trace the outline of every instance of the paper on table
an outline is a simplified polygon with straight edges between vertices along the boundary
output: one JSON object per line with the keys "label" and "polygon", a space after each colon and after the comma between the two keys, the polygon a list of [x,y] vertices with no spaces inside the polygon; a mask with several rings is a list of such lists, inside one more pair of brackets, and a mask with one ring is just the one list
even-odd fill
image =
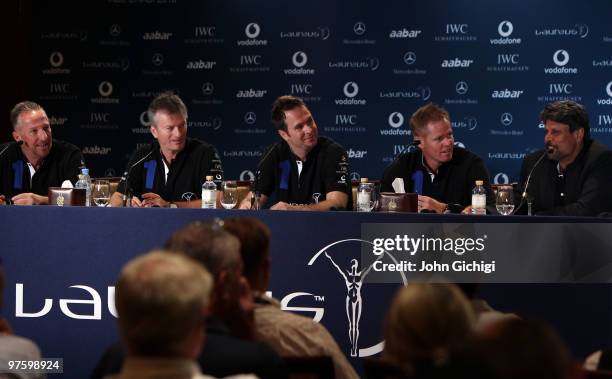
{"label": "paper on table", "polygon": [[397,193],[405,193],[404,187],[404,183],[403,178],[395,178],[393,182],[392,181],[392,186],[396,194]]}
{"label": "paper on table", "polygon": [[61,188],[73,188],[73,186],[70,180],[66,180],[62,182]]}

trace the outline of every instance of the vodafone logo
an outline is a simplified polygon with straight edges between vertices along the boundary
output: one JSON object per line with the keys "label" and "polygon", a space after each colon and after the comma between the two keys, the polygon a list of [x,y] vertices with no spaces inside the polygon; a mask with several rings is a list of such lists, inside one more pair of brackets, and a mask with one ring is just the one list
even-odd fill
{"label": "vodafone logo", "polygon": [[298,51],[292,55],[292,62],[294,66],[299,68],[303,67],[307,64],[308,58],[305,52],[301,51]]}
{"label": "vodafone logo", "polygon": [[565,50],[560,49],[555,52],[553,56],[553,60],[556,65],[560,67],[564,66],[568,63],[570,58],[569,53]]}
{"label": "vodafone logo", "polygon": [[261,30],[260,26],[256,23],[249,23],[245,28],[245,33],[247,37],[253,39],[257,38],[260,34]]}
{"label": "vodafone logo", "polygon": [[56,68],[62,66],[63,62],[64,62],[64,58],[62,53],[57,51],[53,51],[55,52],[52,52],[49,58],[49,62],[51,66]]}
{"label": "vodafone logo", "polygon": [[500,36],[505,38],[506,37],[510,36],[513,32],[513,24],[509,21],[503,21],[499,24],[498,28],[498,32]]}
{"label": "vodafone logo", "polygon": [[344,85],[343,89],[344,95],[349,98],[353,98],[354,97],[358,94],[359,90],[357,83],[353,82],[348,82]]}
{"label": "vodafone logo", "polygon": [[393,128],[398,128],[402,126],[404,122],[404,117],[401,113],[397,112],[394,112],[389,115],[388,120],[389,125]]}
{"label": "vodafone logo", "polygon": [[110,82],[106,81],[104,81],[100,83],[98,89],[100,95],[104,97],[107,97],[111,95],[113,91],[113,86]]}

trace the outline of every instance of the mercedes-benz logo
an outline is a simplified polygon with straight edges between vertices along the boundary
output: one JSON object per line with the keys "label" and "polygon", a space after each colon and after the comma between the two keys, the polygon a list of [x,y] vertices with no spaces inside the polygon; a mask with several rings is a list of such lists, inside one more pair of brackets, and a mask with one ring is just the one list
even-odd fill
{"label": "mercedes-benz logo", "polygon": [[394,128],[399,128],[404,122],[404,117],[401,113],[397,112],[394,112],[389,115],[388,120],[389,125]]}
{"label": "mercedes-benz logo", "polygon": [[378,58],[376,57],[367,57],[366,60],[368,61],[370,70],[372,71],[376,71],[379,67],[380,63]]}
{"label": "mercedes-benz logo", "polygon": [[321,39],[323,40],[327,40],[330,36],[330,29],[327,27],[318,27],[319,30],[321,34]]}
{"label": "mercedes-benz logo", "polygon": [[303,67],[307,64],[308,58],[305,52],[301,51],[298,51],[293,54],[292,58],[292,62],[294,66],[299,68]]}
{"label": "mercedes-benz logo", "polygon": [[502,114],[500,119],[501,123],[505,126],[507,126],[511,125],[513,121],[513,117],[511,113],[506,112]]}
{"label": "mercedes-benz logo", "polygon": [[253,112],[247,112],[244,117],[244,119],[245,123],[251,125],[255,123],[256,121],[256,114]]}
{"label": "mercedes-benz logo", "polygon": [[357,172],[351,172],[350,175],[351,181],[359,181],[361,177],[359,173]]}
{"label": "mercedes-benz logo", "polygon": [[[564,66],[568,63],[570,58],[569,53],[565,50],[561,49],[559,50],[558,50],[554,53],[553,58],[554,63],[558,66]],[[562,58],[559,57],[562,56]]]}
{"label": "mercedes-benz logo", "polygon": [[111,95],[113,91],[113,86],[110,82],[106,81],[104,81],[100,83],[98,89],[100,95],[104,97],[107,97]]}
{"label": "mercedes-benz logo", "polygon": [[64,58],[62,53],[57,51],[53,51],[55,52],[52,52],[49,58],[49,62],[52,67],[57,67],[55,68],[62,66],[63,62],[64,62]]}
{"label": "mercedes-benz logo", "polygon": [[509,183],[509,179],[508,175],[502,172],[495,174],[494,179],[494,181],[493,179],[494,184],[507,184]]}
{"label": "mercedes-benz logo", "polygon": [[120,35],[121,31],[121,29],[119,25],[118,24],[114,24],[109,27],[109,34],[113,37],[117,37]]}
{"label": "mercedes-benz logo", "polygon": [[150,126],[150,122],[147,111],[143,111],[140,115],[139,119],[142,126]]}
{"label": "mercedes-benz logo", "polygon": [[359,35],[363,35],[365,33],[366,29],[365,23],[361,22],[356,22],[353,29],[355,34]]}
{"label": "mercedes-benz logo", "polygon": [[349,98],[353,98],[354,97],[358,94],[359,90],[357,83],[353,82],[348,82],[344,85],[343,89],[344,95]]}
{"label": "mercedes-benz logo", "polygon": [[160,53],[155,53],[152,58],[152,61],[153,65],[158,66],[162,65],[164,61],[164,56]]}
{"label": "mercedes-benz logo", "polygon": [[612,97],[612,81],[608,83],[606,87],[606,91],[609,97]]}
{"label": "mercedes-benz logo", "polygon": [[503,21],[499,24],[498,28],[498,32],[501,37],[507,37],[511,35],[513,31],[513,24],[509,21]]}
{"label": "mercedes-benz logo", "polygon": [[416,61],[416,55],[414,52],[410,51],[404,54],[403,59],[405,64],[410,65],[414,64]]}
{"label": "mercedes-benz logo", "polygon": [[214,91],[214,86],[211,82],[207,82],[202,85],[202,93],[207,96],[212,94]]}
{"label": "mercedes-benz logo", "polygon": [[245,28],[245,33],[247,37],[253,39],[258,37],[261,31],[260,26],[256,23],[249,23]]}
{"label": "mercedes-benz logo", "polygon": [[466,82],[462,81],[461,81],[456,84],[456,92],[461,95],[463,95],[467,93],[469,88]]}

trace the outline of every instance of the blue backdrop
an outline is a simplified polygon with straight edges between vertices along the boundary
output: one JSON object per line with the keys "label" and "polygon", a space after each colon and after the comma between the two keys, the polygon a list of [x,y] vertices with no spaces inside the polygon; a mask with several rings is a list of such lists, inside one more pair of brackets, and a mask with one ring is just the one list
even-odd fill
{"label": "blue backdrop", "polygon": [[128,156],[138,145],[151,140],[145,110],[152,97],[167,88],[178,92],[189,107],[189,134],[213,143],[219,149],[228,177],[248,179],[264,148],[277,138],[269,122],[270,103],[282,93],[303,96],[310,106],[322,134],[332,137],[347,148],[356,180],[360,176],[378,178],[389,162],[411,142],[408,120],[414,109],[431,100],[449,109],[457,142],[485,158],[493,182],[516,181],[522,157],[542,145],[543,135],[537,115],[545,103],[566,97],[585,103],[590,113],[593,136],[607,144],[612,144],[612,27],[609,21],[612,5],[609,1],[542,0],[513,2],[494,0],[452,1],[313,1],[306,3],[270,1],[101,0],[94,2],[36,2],[33,6],[33,94],[48,110],[56,136],[81,146],[94,176],[121,174]]}

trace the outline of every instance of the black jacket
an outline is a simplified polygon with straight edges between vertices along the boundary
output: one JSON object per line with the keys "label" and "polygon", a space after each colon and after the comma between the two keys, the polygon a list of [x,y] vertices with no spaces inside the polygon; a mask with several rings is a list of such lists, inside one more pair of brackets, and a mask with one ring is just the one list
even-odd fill
{"label": "black jacket", "polygon": [[[548,215],[577,216],[596,216],[601,213],[612,211],[612,198],[609,192],[612,187],[612,152],[604,145],[596,141],[590,140],[585,143],[583,149],[572,163],[567,168],[562,178],[558,176],[557,162],[544,157],[532,173],[527,190],[528,195],[533,198],[532,210],[535,214]],[[546,152],[542,149],[525,157],[521,171],[520,195],[524,191],[525,183],[530,172],[539,158]],[[527,205],[525,201],[517,213],[527,214]],[[519,195],[515,201],[521,200]]]}

